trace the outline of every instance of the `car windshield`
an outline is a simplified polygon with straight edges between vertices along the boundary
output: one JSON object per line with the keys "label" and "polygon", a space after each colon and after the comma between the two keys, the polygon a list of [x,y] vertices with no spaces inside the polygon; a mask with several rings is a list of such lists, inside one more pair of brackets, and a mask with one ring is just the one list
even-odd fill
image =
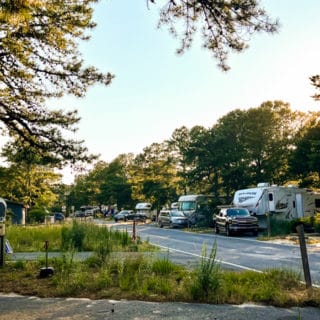
{"label": "car windshield", "polygon": [[171,216],[174,217],[184,217],[184,214],[181,212],[177,211],[173,211],[172,213],[171,211]]}
{"label": "car windshield", "polygon": [[250,216],[250,214],[248,210],[247,209],[239,208],[241,209],[231,208],[233,209],[228,209],[227,212],[227,216]]}

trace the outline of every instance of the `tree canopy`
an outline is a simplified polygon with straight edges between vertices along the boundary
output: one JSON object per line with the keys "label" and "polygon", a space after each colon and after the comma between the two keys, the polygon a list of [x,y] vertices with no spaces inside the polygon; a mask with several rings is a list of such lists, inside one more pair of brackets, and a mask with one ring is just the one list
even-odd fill
{"label": "tree canopy", "polygon": [[109,84],[113,76],[109,73],[103,74],[93,67],[84,67],[84,63],[78,50],[78,41],[90,39],[86,32],[95,27],[92,18],[94,0],[79,1],[75,0],[66,1],[8,0],[0,3],[0,116],[3,132],[11,137],[21,137],[26,145],[31,147],[35,152],[46,155],[47,159],[51,158],[56,164],[68,162],[74,163],[79,160],[88,161],[92,158],[87,152],[87,148],[83,146],[83,141],[78,141],[66,138],[66,132],[74,132],[80,119],[75,111],[52,110],[46,107],[46,100],[52,98],[59,98],[66,94],[72,94],[79,97],[84,96],[89,86],[95,83]]}

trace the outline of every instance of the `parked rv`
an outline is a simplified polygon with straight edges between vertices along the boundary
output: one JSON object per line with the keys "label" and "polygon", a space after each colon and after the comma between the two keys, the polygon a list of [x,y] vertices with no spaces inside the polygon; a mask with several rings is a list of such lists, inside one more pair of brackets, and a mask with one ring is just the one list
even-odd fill
{"label": "parked rv", "polygon": [[136,208],[135,206],[136,214],[136,215],[145,216],[146,219],[151,219],[149,220],[155,221],[156,219],[156,214],[152,211],[152,207],[151,203],[148,203],[144,202],[142,203],[137,203]]}
{"label": "parked rv", "polygon": [[289,186],[284,186],[270,185],[267,183],[259,183],[256,188],[251,188],[239,190],[235,192],[232,205],[240,207],[247,208],[251,215],[264,216],[268,213],[272,214],[276,214],[279,218],[291,220],[305,217],[312,216],[318,212],[320,212],[320,193],[315,192],[308,189],[300,188],[291,185]]}
{"label": "parked rv", "polygon": [[183,213],[188,219],[190,225],[194,225],[200,223],[204,223],[212,220],[212,214],[208,202],[208,197],[204,195],[185,195],[179,197],[178,202],[178,209],[183,212]]}

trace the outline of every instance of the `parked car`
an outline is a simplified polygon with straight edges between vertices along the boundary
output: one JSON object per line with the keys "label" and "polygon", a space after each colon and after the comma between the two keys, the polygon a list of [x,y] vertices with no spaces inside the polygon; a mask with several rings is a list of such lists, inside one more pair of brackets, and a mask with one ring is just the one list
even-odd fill
{"label": "parked car", "polygon": [[73,216],[76,217],[85,217],[85,212],[83,211],[76,211]]}
{"label": "parked car", "polygon": [[217,235],[221,231],[225,232],[228,237],[233,233],[239,232],[240,233],[252,232],[255,237],[258,233],[258,219],[255,217],[250,215],[250,212],[245,208],[229,207],[231,208],[221,208],[218,214],[214,217],[215,223],[215,228]]}
{"label": "parked car", "polygon": [[57,221],[62,222],[65,218],[65,217],[62,213],[58,212],[54,213],[54,219],[55,223]]}
{"label": "parked car", "polygon": [[163,210],[159,212],[158,220],[158,224],[161,229],[164,226],[168,226],[172,228],[176,228],[181,227],[181,228],[189,226],[188,225],[188,218],[182,213],[184,212],[173,210]]}
{"label": "parked car", "polygon": [[145,222],[147,218],[147,217],[145,214],[141,213],[136,213],[132,210],[122,210],[114,216],[115,222],[133,220],[137,221],[141,221]]}

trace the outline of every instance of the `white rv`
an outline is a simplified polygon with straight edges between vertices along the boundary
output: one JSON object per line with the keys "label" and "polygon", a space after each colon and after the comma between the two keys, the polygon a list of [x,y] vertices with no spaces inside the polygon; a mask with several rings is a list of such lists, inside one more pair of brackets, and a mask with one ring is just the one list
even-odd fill
{"label": "white rv", "polygon": [[270,185],[267,183],[259,183],[256,188],[249,188],[236,191],[233,200],[233,205],[235,206],[244,207],[248,209],[252,215],[261,216],[265,215],[267,213],[276,214],[281,218],[290,220],[314,215],[315,213],[320,212],[320,193],[314,192],[307,189],[295,187],[296,186],[284,186]]}
{"label": "white rv", "polygon": [[145,215],[147,219],[155,220],[156,215],[154,213],[152,210],[152,205],[149,203],[144,202],[142,203],[137,203],[135,207],[136,213],[136,214]]}
{"label": "white rv", "polygon": [[191,224],[195,224],[206,219],[207,219],[210,214],[210,210],[208,204],[208,197],[204,195],[183,195],[185,196],[180,196],[178,200],[178,205],[179,211],[182,211],[186,217],[188,217],[190,225]]}

